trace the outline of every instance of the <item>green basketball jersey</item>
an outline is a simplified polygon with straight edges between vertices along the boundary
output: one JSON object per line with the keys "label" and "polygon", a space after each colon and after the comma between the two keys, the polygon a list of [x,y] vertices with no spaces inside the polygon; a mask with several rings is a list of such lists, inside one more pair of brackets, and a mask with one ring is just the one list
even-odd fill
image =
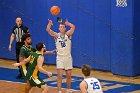
{"label": "green basketball jersey", "polygon": [[30,63],[29,61],[30,64],[27,70],[26,78],[28,81],[31,77],[32,75],[32,78],[36,79],[37,77],[38,79],[38,71],[39,73],[37,65],[37,60],[39,56],[44,56],[42,54],[38,54],[35,52],[33,52],[30,56]]}
{"label": "green basketball jersey", "polygon": [[[25,45],[23,45],[20,50],[20,52],[19,56],[23,57],[24,58],[28,58],[33,51],[35,51],[35,50],[31,45],[28,47]],[[27,66],[31,64],[28,63],[24,65],[23,64],[21,70],[26,69],[29,67]],[[24,72],[24,71],[23,70],[23,72]],[[26,75],[26,72],[25,73]],[[24,75],[24,74],[23,73],[23,75]]]}
{"label": "green basketball jersey", "polygon": [[20,52],[19,56],[26,58],[28,58],[30,55],[34,50],[34,49],[31,45],[28,47],[25,45],[23,45],[20,50]]}

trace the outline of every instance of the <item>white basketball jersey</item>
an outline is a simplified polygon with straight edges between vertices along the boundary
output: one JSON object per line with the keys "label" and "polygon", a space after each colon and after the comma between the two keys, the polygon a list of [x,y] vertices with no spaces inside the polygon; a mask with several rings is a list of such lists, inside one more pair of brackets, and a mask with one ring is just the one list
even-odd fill
{"label": "white basketball jersey", "polygon": [[95,78],[87,78],[83,80],[87,83],[87,93],[103,93],[99,80]]}
{"label": "white basketball jersey", "polygon": [[58,35],[58,39],[57,37],[55,44],[56,42],[57,55],[66,56],[71,55],[71,41],[67,35],[65,34],[63,37],[59,32]]}

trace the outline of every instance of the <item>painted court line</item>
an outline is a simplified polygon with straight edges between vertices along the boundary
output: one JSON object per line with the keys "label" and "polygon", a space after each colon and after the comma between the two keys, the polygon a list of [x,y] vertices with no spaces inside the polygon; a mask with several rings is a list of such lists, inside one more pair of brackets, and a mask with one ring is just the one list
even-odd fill
{"label": "painted court line", "polygon": [[[121,82],[113,81],[109,80],[105,80],[99,79],[101,83],[102,87],[104,91],[104,93],[140,93],[137,91],[140,91],[140,84],[136,84]],[[17,79],[14,77],[18,74],[18,70],[16,69],[0,68],[0,74],[1,72],[0,81],[10,82],[14,82],[24,84],[26,83],[21,79]],[[47,77],[47,75],[41,74],[40,73],[40,77],[44,80],[48,82],[46,82],[49,87],[57,88],[57,74],[53,74],[53,77]],[[72,83],[71,85],[72,91],[78,91],[80,90],[79,87],[80,82],[84,79],[83,78],[76,76],[72,76]],[[65,89],[66,87],[66,77],[64,74],[63,77],[62,88]]]}

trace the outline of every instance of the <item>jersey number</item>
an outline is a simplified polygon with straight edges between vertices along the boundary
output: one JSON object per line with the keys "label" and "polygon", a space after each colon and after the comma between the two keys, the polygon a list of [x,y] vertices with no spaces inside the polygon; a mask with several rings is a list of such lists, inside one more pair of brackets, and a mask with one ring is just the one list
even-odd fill
{"label": "jersey number", "polygon": [[62,48],[66,46],[65,42],[63,41],[58,41],[62,44],[61,45]]}
{"label": "jersey number", "polygon": [[89,83],[93,86],[93,89],[100,89],[100,87],[98,83],[99,82],[91,82],[93,83]]}

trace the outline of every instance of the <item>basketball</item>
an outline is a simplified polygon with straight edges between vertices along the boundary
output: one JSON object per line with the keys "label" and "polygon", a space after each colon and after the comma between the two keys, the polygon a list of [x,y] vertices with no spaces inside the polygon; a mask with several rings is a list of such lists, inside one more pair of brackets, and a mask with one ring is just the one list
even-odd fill
{"label": "basketball", "polygon": [[57,6],[52,6],[50,9],[51,14],[55,16],[59,14],[60,12],[60,8]]}

